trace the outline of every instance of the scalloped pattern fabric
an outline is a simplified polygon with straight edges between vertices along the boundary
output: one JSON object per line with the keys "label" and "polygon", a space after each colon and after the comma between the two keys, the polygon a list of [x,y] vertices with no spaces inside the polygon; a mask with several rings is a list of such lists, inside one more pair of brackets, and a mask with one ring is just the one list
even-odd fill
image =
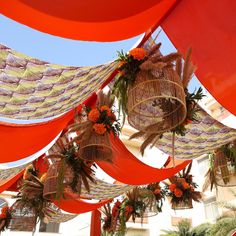
{"label": "scalloped pattern fabric", "polygon": [[52,64],[36,59],[27,56],[17,52],[5,46],[0,45],[0,116],[5,117],[19,119],[40,119],[57,116],[66,112],[74,108],[81,103],[95,91],[99,89],[102,84],[110,75],[114,70],[116,66],[116,62],[106,63],[108,64],[86,67],[75,67]]}
{"label": "scalloped pattern fabric", "polygon": [[[205,154],[209,153],[220,147],[225,144],[230,142],[236,139],[236,130],[228,127],[222,124],[213,118],[208,114],[201,108],[198,114],[198,118],[199,122],[195,122],[191,124],[187,125],[187,131],[185,136],[175,136],[175,140],[174,144],[175,148],[174,155],[176,158],[183,159],[193,159]],[[162,138],[158,141],[156,146],[162,151],[172,156],[172,134],[169,132],[164,134]]]}

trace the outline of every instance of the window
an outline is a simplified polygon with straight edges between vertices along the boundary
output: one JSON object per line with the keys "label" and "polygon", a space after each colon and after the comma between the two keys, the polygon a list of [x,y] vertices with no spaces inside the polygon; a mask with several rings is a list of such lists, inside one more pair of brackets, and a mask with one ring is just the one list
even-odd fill
{"label": "window", "polygon": [[49,223],[47,224],[42,221],[41,220],[39,228],[39,232],[43,232],[54,233],[59,233],[59,228],[60,224],[58,223]]}
{"label": "window", "polygon": [[204,202],[205,213],[206,219],[210,220],[211,221],[215,221],[216,219],[219,215],[218,204],[217,206],[216,198],[214,197],[209,199],[208,199],[205,201]]}

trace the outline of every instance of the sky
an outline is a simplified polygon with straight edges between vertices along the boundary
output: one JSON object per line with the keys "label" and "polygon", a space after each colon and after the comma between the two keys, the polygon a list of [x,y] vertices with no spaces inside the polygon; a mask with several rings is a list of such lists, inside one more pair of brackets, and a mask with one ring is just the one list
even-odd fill
{"label": "sky", "polygon": [[[105,43],[91,42],[86,42],[67,39],[62,38],[43,33],[16,22],[4,16],[0,15],[0,43],[5,45],[17,51],[32,57],[52,63],[73,66],[88,66],[106,63],[107,62],[116,59],[117,51],[123,50],[127,51],[135,45],[138,40],[142,37],[142,35],[123,41]],[[175,51],[176,50],[162,30],[158,37],[158,41],[162,42],[161,51],[165,54]],[[0,120],[8,122],[19,123],[33,123],[30,121],[7,119],[0,117]],[[12,163],[11,167],[16,166],[32,159],[35,156],[31,156],[26,159]],[[199,86],[199,84],[195,78],[190,86],[190,90],[193,90]],[[0,168],[5,168],[5,165],[0,165]],[[42,122],[41,120],[35,121],[34,122]],[[159,29],[155,32],[158,33]]]}

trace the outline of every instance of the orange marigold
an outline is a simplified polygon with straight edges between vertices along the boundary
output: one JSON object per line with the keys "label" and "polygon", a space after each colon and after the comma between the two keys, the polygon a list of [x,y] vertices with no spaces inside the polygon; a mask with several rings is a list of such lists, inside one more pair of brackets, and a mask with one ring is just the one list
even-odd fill
{"label": "orange marigold", "polygon": [[95,108],[91,110],[88,115],[88,119],[93,122],[97,122],[99,118],[100,114],[99,110],[96,108]]}
{"label": "orange marigold", "polygon": [[174,191],[174,195],[179,198],[182,197],[183,194],[182,190],[181,190],[178,188],[177,187]]}
{"label": "orange marigold", "polygon": [[178,180],[177,181],[182,184],[186,183],[186,182],[185,178],[178,178]]}
{"label": "orange marigold", "polygon": [[182,185],[184,189],[189,189],[190,187],[190,185],[186,182],[185,181]]}
{"label": "orange marigold", "polygon": [[161,193],[161,190],[157,188],[157,189],[154,190],[154,194],[157,195]]}
{"label": "orange marigold", "polygon": [[133,58],[137,60],[141,60],[145,58],[147,54],[146,50],[142,48],[135,48],[129,51],[129,55],[133,56]]}
{"label": "orange marigold", "polygon": [[172,192],[174,192],[174,191],[176,188],[176,184],[170,184],[169,186],[169,190]]}
{"label": "orange marigold", "polygon": [[8,206],[4,206],[1,210],[1,213],[6,214],[9,209],[9,207]]}
{"label": "orange marigold", "polygon": [[107,115],[110,116],[111,116],[112,111],[111,110],[108,106],[104,105],[105,106],[101,106],[100,110],[103,111],[107,111]]}
{"label": "orange marigold", "polygon": [[94,124],[93,127],[94,131],[98,134],[103,135],[107,130],[105,125],[103,124]]}

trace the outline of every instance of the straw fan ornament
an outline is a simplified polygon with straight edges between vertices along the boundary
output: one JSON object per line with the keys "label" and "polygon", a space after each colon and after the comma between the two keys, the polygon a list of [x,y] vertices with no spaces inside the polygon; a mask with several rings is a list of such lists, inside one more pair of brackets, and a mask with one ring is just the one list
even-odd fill
{"label": "straw fan ornament", "polygon": [[26,169],[19,187],[19,192],[16,196],[16,202],[12,206],[12,216],[11,229],[21,231],[27,229],[33,231],[35,230],[35,226],[38,220],[42,220],[46,223],[48,223],[50,218],[55,214],[51,204],[48,200],[43,197],[43,191],[46,174],[43,174],[39,179],[37,176],[37,171],[33,165],[29,165]]}
{"label": "straw fan ornament", "polygon": [[96,161],[96,160],[112,162],[112,149],[110,144],[109,135],[112,134],[115,136],[118,136],[120,131],[120,125],[116,117],[112,108],[114,101],[114,96],[109,93],[107,94],[100,92],[98,95],[98,100],[95,108],[86,107],[85,110],[86,110],[85,121],[83,120],[80,122],[76,123],[70,127],[70,132],[77,131],[78,135],[76,139],[79,141],[79,154],[82,159],[89,161]]}
{"label": "straw fan ornament", "polygon": [[66,134],[59,139],[56,143],[53,148],[56,151],[47,156],[47,158],[51,159],[52,163],[49,167],[44,185],[44,189],[43,194],[46,199],[59,199],[64,196],[64,192],[69,189],[71,191],[80,195],[82,186],[83,185],[88,192],[90,191],[89,182],[95,182],[94,176],[94,172],[92,168],[93,163],[84,160],[80,158],[78,146],[75,141],[70,141]]}
{"label": "straw fan ornament", "polygon": [[[145,148],[149,145],[154,146],[164,133],[170,131],[173,135],[172,142],[173,150],[172,154],[174,158],[174,143],[175,135],[179,135],[184,136],[186,131],[185,126],[188,124],[198,120],[197,114],[198,110],[197,102],[204,96],[200,87],[196,92],[190,93],[187,88],[195,70],[195,66],[190,62],[191,50],[189,50],[183,64],[181,59],[177,53],[164,56],[159,54],[150,59],[152,61],[146,60],[139,68],[151,68],[154,66],[160,65],[155,70],[151,69],[152,76],[156,75],[158,77],[151,83],[160,83],[164,85],[156,89],[162,92],[162,95],[158,95],[157,99],[152,101],[152,106],[159,109],[162,113],[158,112],[152,112],[155,117],[155,121],[144,127],[137,127],[140,131],[132,135],[130,139],[142,137],[144,141],[141,146],[141,152],[143,155]],[[174,83],[174,79],[169,82],[170,78],[176,78]],[[160,79],[157,75],[163,76]],[[161,118],[161,120],[157,119]]]}
{"label": "straw fan ornament", "polygon": [[208,172],[206,173],[206,177],[205,182],[203,186],[203,191],[204,191],[210,186],[211,191],[215,185],[216,189],[218,187],[216,186],[227,187],[236,186],[236,139],[232,142],[227,144],[222,146],[222,147],[215,150],[214,153],[209,154],[210,167],[209,168]]}
{"label": "straw fan ornament", "polygon": [[170,184],[166,184],[167,196],[169,197],[172,209],[177,210],[185,209],[189,209],[193,208],[192,201],[200,202],[200,201],[202,197],[200,192],[194,189],[198,186],[197,185],[192,179],[192,175],[190,175],[191,165],[193,164],[189,164],[189,166],[184,169],[179,174],[169,178]]}
{"label": "straw fan ornament", "polygon": [[183,122],[186,116],[185,93],[179,76],[174,68],[173,62],[180,56],[178,53],[173,53],[166,56],[162,56],[159,50],[161,44],[158,44],[148,51],[142,48],[135,48],[130,50],[128,54],[120,53],[118,60],[120,64],[118,68],[119,72],[119,76],[113,87],[113,94],[115,94],[119,101],[120,109],[124,115],[127,115],[129,124],[138,130],[142,130],[151,125],[156,124],[159,131],[161,133],[172,129]]}

